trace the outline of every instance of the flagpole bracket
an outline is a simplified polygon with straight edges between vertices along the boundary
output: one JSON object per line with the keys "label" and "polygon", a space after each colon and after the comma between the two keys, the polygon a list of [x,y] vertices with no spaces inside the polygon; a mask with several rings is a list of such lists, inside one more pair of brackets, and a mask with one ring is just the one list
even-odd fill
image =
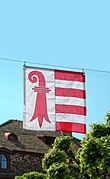
{"label": "flagpole bracket", "polygon": [[23,67],[27,66],[26,65],[26,61],[24,61],[24,63]]}
{"label": "flagpole bracket", "polygon": [[82,68],[82,72],[85,74],[84,68]]}

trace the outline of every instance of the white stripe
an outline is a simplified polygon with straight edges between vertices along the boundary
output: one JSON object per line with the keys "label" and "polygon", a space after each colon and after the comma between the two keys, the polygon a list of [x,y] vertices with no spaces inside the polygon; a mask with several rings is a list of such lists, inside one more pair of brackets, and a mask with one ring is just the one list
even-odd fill
{"label": "white stripe", "polygon": [[86,100],[82,98],[68,97],[60,96],[56,96],[56,104],[64,104],[71,105],[82,106],[86,106]]}
{"label": "white stripe", "polygon": [[71,122],[85,124],[86,123],[85,119],[86,121],[86,117],[78,115],[70,114],[63,114],[57,113],[56,116],[56,121],[59,122]]}
{"label": "white stripe", "polygon": [[85,86],[85,83],[83,82],[70,81],[62,80],[55,80],[55,87],[69,88],[78,89],[84,90]]}

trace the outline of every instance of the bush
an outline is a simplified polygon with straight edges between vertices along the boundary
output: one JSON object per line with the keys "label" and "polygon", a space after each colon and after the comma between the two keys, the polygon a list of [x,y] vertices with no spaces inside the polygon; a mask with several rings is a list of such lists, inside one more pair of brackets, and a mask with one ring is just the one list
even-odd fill
{"label": "bush", "polygon": [[56,149],[52,149],[48,152],[50,153],[47,153],[44,157],[42,164],[42,166],[45,171],[54,163],[59,163],[63,162],[68,163],[68,158],[66,154],[65,155],[64,151],[61,151]]}
{"label": "bush", "polygon": [[28,172],[30,173],[26,173],[21,176],[16,176],[15,179],[47,179],[46,175],[38,172]]}
{"label": "bush", "polygon": [[47,173],[48,179],[70,179],[69,172],[69,170],[68,165],[62,162],[63,163],[54,163],[56,164],[53,163],[47,171]]}

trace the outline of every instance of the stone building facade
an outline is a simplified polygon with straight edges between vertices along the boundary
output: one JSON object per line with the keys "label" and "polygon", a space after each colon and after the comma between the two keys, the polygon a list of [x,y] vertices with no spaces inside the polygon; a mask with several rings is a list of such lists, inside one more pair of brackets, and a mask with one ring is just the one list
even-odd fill
{"label": "stone building facade", "polygon": [[[14,179],[16,175],[21,175],[27,172],[34,171],[42,171],[41,163],[45,153],[47,153],[50,148],[52,147],[52,143],[53,143],[56,137],[62,135],[60,132],[56,132],[38,131],[32,131],[23,129],[22,125],[23,127],[22,121],[14,120],[10,120],[0,125],[0,179]],[[76,144],[80,143],[76,140]]]}

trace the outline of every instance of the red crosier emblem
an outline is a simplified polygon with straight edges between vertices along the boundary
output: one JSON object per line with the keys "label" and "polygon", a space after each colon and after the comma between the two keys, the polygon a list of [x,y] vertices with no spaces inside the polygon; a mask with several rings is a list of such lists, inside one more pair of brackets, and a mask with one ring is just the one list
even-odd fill
{"label": "red crosier emblem", "polygon": [[45,118],[46,121],[50,123],[51,123],[48,116],[47,109],[46,94],[47,93],[49,93],[49,91],[52,91],[48,88],[46,88],[46,84],[44,76],[40,71],[31,71],[28,76],[28,79],[31,81],[29,82],[36,83],[39,78],[39,87],[35,86],[31,89],[35,92],[37,92],[36,101],[34,112],[32,117],[30,121],[32,121],[36,119],[38,117],[39,126],[41,127],[43,122],[43,118]]}

